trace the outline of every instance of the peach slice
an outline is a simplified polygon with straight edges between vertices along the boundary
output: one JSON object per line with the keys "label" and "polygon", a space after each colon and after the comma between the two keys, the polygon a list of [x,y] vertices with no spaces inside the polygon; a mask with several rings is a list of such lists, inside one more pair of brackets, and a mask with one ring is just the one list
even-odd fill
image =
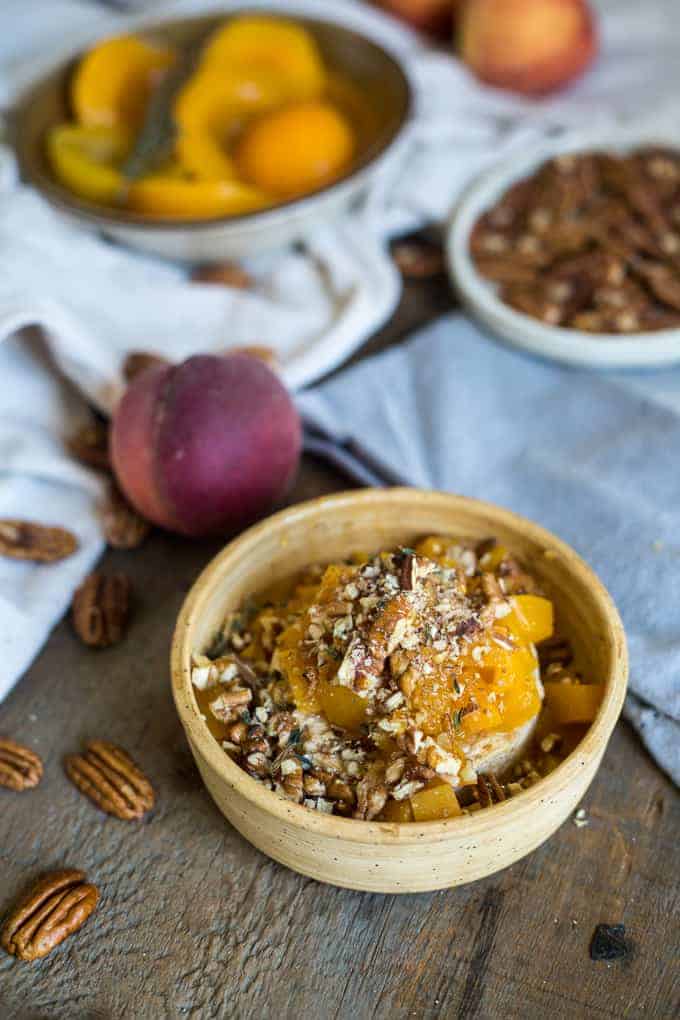
{"label": "peach slice", "polygon": [[197,72],[181,90],[175,102],[174,116],[181,130],[188,133],[212,134],[221,140],[229,141],[242,126],[245,119],[279,106],[287,100],[286,92],[279,78],[263,71],[250,70],[237,73],[233,70],[217,73],[214,69],[208,68]]}
{"label": "peach slice", "polygon": [[139,127],[143,120],[148,100],[156,83],[175,58],[173,52],[166,48],[156,47],[134,36],[121,36],[106,40],[89,51],[79,64],[74,75],[71,88],[72,105],[77,119],[82,125],[107,127],[122,126],[131,129]]}
{"label": "peach slice", "polygon": [[46,140],[47,156],[53,171],[58,180],[75,194],[90,201],[107,204],[116,204],[121,196],[124,184],[119,168],[130,151],[131,141],[129,134],[121,128],[85,127],[69,124],[60,124],[51,129]]}
{"label": "peach slice", "polygon": [[222,73],[226,71],[248,78],[253,74],[274,75],[286,90],[285,100],[303,100],[317,97],[323,89],[325,77],[323,62],[313,37],[302,26],[281,18],[253,15],[233,18],[216,32],[205,48],[202,60],[202,68]]}
{"label": "peach slice", "polygon": [[135,181],[130,185],[127,195],[127,206],[131,211],[157,218],[180,219],[202,219],[240,215],[260,210],[271,204],[271,200],[260,191],[236,180],[190,180],[169,173],[154,175]]}
{"label": "peach slice", "polygon": [[597,35],[593,18],[585,0],[468,0],[462,8],[459,31],[460,50],[464,61],[480,79],[492,85],[530,95],[540,95],[559,88],[582,73],[597,53]]}
{"label": "peach slice", "polygon": [[177,161],[189,175],[200,180],[232,180],[236,175],[235,165],[217,138],[209,134],[201,132],[182,133],[177,139],[175,147],[175,154]]}

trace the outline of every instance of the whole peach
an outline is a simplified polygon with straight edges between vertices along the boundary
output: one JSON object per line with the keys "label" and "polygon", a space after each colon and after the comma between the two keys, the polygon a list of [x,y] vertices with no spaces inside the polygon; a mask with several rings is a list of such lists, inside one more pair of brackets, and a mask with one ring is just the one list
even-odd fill
{"label": "whole peach", "polygon": [[429,33],[450,38],[452,33],[455,9],[459,6],[461,0],[378,0],[379,5],[393,14],[405,21],[418,30]]}
{"label": "whole peach", "polygon": [[300,418],[282,382],[261,360],[240,352],[222,356],[196,355],[177,365],[163,365],[147,369],[133,380],[116,407],[111,428],[111,460],[118,482],[130,502],[144,517],[167,529],[194,536],[237,530],[270,508],[285,492],[297,468],[301,445]]}
{"label": "whole peach", "polygon": [[598,46],[595,23],[586,0],[465,0],[459,19],[459,41],[462,58],[478,77],[489,84],[529,95],[541,95],[561,87],[582,73],[596,55]]}

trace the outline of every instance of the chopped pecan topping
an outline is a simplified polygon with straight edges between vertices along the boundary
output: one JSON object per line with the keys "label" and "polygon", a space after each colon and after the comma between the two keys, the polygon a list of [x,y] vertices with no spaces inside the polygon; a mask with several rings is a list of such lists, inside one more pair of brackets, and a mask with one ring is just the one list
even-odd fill
{"label": "chopped pecan topping", "polygon": [[154,793],[151,784],[127,753],[119,747],[103,741],[88,741],[83,753],[70,755],[65,760],[66,773],[76,787],[102,810],[123,820],[134,820],[142,818],[154,805]]}
{"label": "chopped pecan topping", "polygon": [[570,665],[573,660],[573,651],[571,641],[567,638],[558,635],[547,639],[541,642],[537,648],[541,669],[544,670],[550,666],[556,664],[565,667]]}
{"label": "chopped pecan topping", "polygon": [[37,754],[28,748],[7,738],[0,738],[0,786],[19,792],[38,786],[43,774],[43,763]]}
{"label": "chopped pecan topping", "polygon": [[85,882],[85,873],[77,870],[62,870],[53,872],[43,877],[10,911],[0,932],[0,943],[6,952],[24,961],[32,961],[44,957],[68,937],[79,930],[96,907],[99,896],[96,887]]}
{"label": "chopped pecan topping", "polygon": [[96,572],[89,575],[74,593],[72,604],[72,614],[74,629],[83,642],[89,646],[101,648],[111,646],[121,640],[127,627],[130,609],[131,584],[126,575],[119,573],[109,576]]}
{"label": "chopped pecan topping", "polygon": [[64,528],[46,526],[33,522],[14,519],[0,519],[0,556],[21,560],[43,563],[57,562],[73,554],[78,549],[78,541],[72,533]]}
{"label": "chopped pecan topping", "polygon": [[357,805],[353,817],[371,821],[381,812],[387,801],[387,789],[383,783],[377,782],[370,775],[365,777],[356,786]]}

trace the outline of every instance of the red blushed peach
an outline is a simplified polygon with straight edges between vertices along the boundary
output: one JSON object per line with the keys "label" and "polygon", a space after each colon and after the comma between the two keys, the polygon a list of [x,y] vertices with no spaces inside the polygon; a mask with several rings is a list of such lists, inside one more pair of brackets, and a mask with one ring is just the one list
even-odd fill
{"label": "red blushed peach", "polygon": [[455,7],[459,6],[460,0],[377,0],[380,6],[408,23],[417,30],[450,38],[453,25]]}
{"label": "red blushed peach", "polygon": [[297,468],[301,445],[301,427],[298,414],[280,379],[260,360],[249,355],[236,353],[225,356],[195,356],[178,365],[149,368],[133,380],[115,410],[111,432],[111,461],[120,486],[133,506],[146,518],[163,527],[192,536],[233,531],[248,524],[283,496]]}
{"label": "red blushed peach", "polygon": [[597,34],[593,17],[585,0],[466,0],[459,18],[459,41],[462,58],[480,79],[492,85],[529,95],[540,95],[559,88],[582,73],[597,53]]}

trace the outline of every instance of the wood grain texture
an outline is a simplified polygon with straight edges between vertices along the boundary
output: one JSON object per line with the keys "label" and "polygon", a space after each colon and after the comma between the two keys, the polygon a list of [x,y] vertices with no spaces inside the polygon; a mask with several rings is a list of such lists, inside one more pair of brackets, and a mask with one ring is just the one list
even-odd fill
{"label": "wood grain texture", "polygon": [[[0,915],[39,873],[64,866],[82,868],[102,892],[98,910],[86,927],[45,960],[30,966],[0,955],[0,1017],[4,1020],[190,1020],[317,1017],[321,1020],[432,1020],[443,1017],[482,1020],[630,1020],[673,1017],[680,1007],[678,967],[680,810],[677,793],[651,762],[625,723],[619,724],[584,803],[590,824],[582,829],[567,821],[549,842],[522,861],[489,879],[450,891],[395,897],[344,891],[304,879],[261,856],[226,823],[202,786],[171,701],[166,660],[174,621],[187,589],[220,542],[193,543],[158,533],[140,551],[107,553],[104,568],[129,572],[141,597],[128,636],[119,646],[96,653],[81,646],[66,622],[56,629],[43,653],[0,709],[0,729],[38,751],[46,765],[41,786],[20,796],[0,790]],[[133,825],[102,815],[66,781],[60,759],[94,736],[123,744],[146,771],[159,793],[155,809],[144,822]],[[449,303],[445,288],[432,283],[408,291],[398,319],[373,347],[398,335]],[[611,964],[590,962],[587,949],[595,924],[624,922],[635,949],[627,960]],[[297,501],[345,486],[344,479],[307,460],[292,497]]]}

